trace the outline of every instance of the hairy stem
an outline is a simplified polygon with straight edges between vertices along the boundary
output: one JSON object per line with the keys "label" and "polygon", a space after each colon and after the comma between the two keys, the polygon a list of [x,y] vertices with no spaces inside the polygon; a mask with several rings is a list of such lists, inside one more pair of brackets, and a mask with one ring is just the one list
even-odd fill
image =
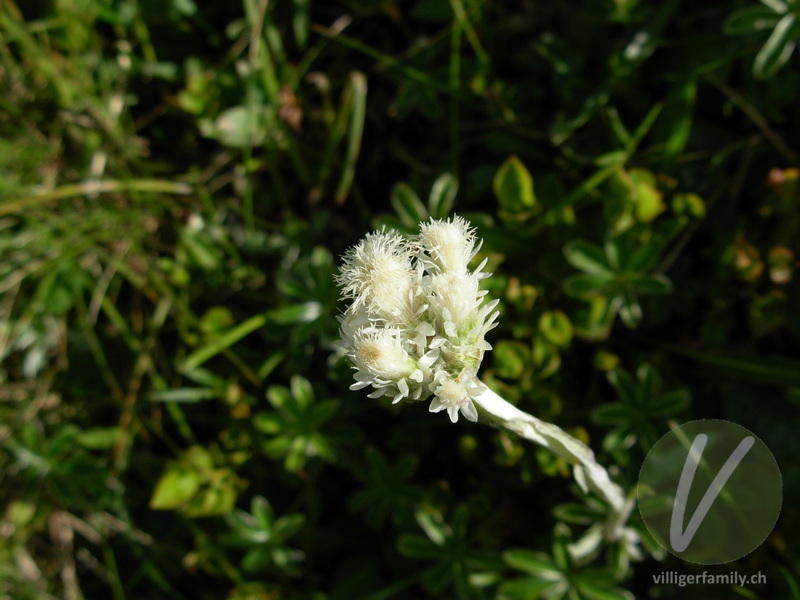
{"label": "hairy stem", "polygon": [[487,387],[485,391],[473,399],[478,407],[480,415],[493,424],[504,428],[524,438],[547,448],[573,465],[573,473],[578,484],[585,492],[592,491],[607,503],[611,509],[605,530],[605,537],[610,540],[617,540],[622,536],[625,524],[634,504],[634,500],[626,498],[623,489],[611,480],[606,469],[597,462],[591,449],[586,445],[555,425],[543,421],[518,409]]}

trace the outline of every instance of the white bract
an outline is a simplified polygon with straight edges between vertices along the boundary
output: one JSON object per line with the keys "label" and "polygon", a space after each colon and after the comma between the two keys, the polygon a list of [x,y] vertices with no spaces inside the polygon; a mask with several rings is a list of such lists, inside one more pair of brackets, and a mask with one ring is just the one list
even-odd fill
{"label": "white bract", "polygon": [[337,280],[344,297],[352,301],[341,319],[342,345],[356,372],[352,389],[372,388],[371,397],[391,396],[394,402],[402,400],[421,401],[433,397],[429,410],[435,412],[446,410],[451,420],[456,423],[459,413],[472,422],[479,418],[472,399],[486,389],[476,378],[484,352],[492,347],[483,338],[495,324],[497,301],[485,302],[486,292],[479,289],[479,281],[489,275],[482,272],[483,263],[472,272],[467,267],[479,249],[474,230],[463,218],[457,216],[447,220],[432,220],[422,224],[418,235],[406,238],[395,232],[378,231],[369,234],[358,244],[345,253]]}

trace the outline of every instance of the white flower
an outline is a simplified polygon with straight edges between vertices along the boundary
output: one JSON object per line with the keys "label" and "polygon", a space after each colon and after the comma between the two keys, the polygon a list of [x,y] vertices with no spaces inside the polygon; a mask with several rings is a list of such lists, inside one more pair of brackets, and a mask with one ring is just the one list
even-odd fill
{"label": "white flower", "polygon": [[420,269],[411,267],[412,248],[404,238],[397,233],[386,233],[382,231],[369,234],[357,245],[346,252],[336,280],[342,289],[342,296],[353,300],[353,308],[357,309],[363,305],[371,317],[383,319],[391,323],[402,322],[414,318],[416,312],[414,297],[418,290],[414,286],[420,275]]}
{"label": "white flower", "polygon": [[484,389],[477,381],[477,374],[484,352],[491,348],[483,336],[495,325],[497,301],[485,302],[486,291],[479,290],[479,281],[489,275],[481,272],[485,262],[472,272],[467,266],[481,246],[473,230],[461,216],[447,220],[434,220],[421,224],[420,234],[409,240],[399,234],[381,231],[369,234],[357,245],[346,252],[336,280],[342,289],[342,296],[352,301],[341,318],[341,347],[354,366],[356,381],[350,389],[373,388],[370,397],[390,396],[394,400],[423,400],[433,395],[430,412],[446,411],[455,423],[460,412],[469,420],[477,420],[477,412],[470,398]]}
{"label": "white flower", "polygon": [[466,419],[475,423],[478,419],[478,414],[473,401],[473,397],[478,395],[485,391],[485,386],[479,384],[473,373],[463,372],[457,378],[453,379],[444,371],[439,371],[434,378],[434,392],[435,396],[429,407],[430,412],[438,412],[446,410],[452,422],[457,422],[459,410]]}
{"label": "white flower", "polygon": [[475,231],[464,218],[456,216],[449,220],[431,220],[420,225],[420,233],[417,237],[417,242],[420,247],[427,255],[425,261],[429,267],[433,267],[440,272],[466,272],[469,261],[476,255],[481,243],[476,244]]}

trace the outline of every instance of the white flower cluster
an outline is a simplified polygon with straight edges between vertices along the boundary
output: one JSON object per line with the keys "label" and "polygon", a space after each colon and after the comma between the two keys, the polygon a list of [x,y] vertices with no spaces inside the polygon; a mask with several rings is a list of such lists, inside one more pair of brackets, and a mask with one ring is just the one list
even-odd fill
{"label": "white flower cluster", "polygon": [[394,232],[373,232],[345,253],[336,281],[341,288],[343,297],[353,300],[341,318],[342,345],[356,372],[352,389],[373,388],[370,397],[392,396],[394,403],[403,400],[422,401],[433,395],[429,410],[433,412],[446,411],[453,422],[457,422],[459,410],[470,422],[479,418],[472,399],[486,390],[476,377],[484,352],[492,348],[483,337],[495,325],[497,300],[484,303],[486,292],[479,289],[479,281],[489,275],[482,272],[485,260],[472,272],[467,266],[481,247],[473,229],[463,218],[456,216],[448,220],[432,220],[421,224],[419,234],[408,238]]}

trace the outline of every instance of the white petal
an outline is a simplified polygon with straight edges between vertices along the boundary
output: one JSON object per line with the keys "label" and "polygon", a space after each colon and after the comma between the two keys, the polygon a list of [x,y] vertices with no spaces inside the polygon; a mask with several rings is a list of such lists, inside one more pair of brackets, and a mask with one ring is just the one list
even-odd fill
{"label": "white petal", "polygon": [[474,422],[478,422],[478,414],[476,408],[471,400],[466,400],[460,407],[461,412],[468,421]]}
{"label": "white petal", "polygon": [[400,379],[397,383],[398,388],[402,396],[407,396],[409,392],[409,388],[407,383],[405,379]]}
{"label": "white petal", "polygon": [[433,413],[437,413],[444,409],[445,406],[438,397],[434,397],[429,407],[429,412]]}
{"label": "white petal", "polygon": [[458,413],[459,411],[458,406],[451,406],[446,409],[450,418],[451,422],[456,423],[458,420]]}
{"label": "white petal", "polygon": [[435,330],[431,324],[427,322],[421,322],[417,327],[417,332],[422,335],[431,336],[435,335]]}

